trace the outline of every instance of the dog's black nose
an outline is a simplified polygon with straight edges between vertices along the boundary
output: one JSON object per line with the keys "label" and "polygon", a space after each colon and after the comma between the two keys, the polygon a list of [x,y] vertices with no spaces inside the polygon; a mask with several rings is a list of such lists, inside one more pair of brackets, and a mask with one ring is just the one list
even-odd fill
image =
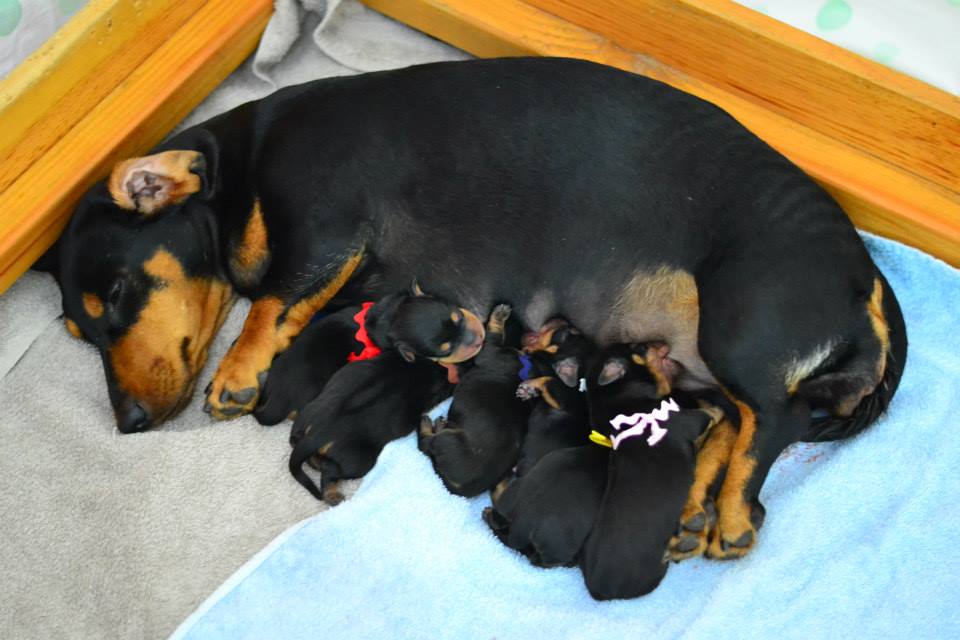
{"label": "dog's black nose", "polygon": [[118,429],[123,433],[133,433],[147,429],[151,424],[149,415],[145,409],[137,402],[131,402],[117,415]]}

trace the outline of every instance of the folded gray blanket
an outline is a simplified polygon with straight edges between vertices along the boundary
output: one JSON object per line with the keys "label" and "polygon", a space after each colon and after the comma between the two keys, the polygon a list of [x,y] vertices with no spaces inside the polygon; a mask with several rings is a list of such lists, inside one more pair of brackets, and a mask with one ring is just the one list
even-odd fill
{"label": "folded gray blanket", "polygon": [[[31,273],[0,298],[0,473],[4,479],[0,497],[0,559],[4,580],[0,582],[0,638],[159,638],[167,635],[230,574],[284,529],[323,508],[287,474],[287,427],[261,428],[251,417],[217,424],[202,412],[200,394],[177,419],[153,432],[120,436],[114,425],[99,357],[93,348],[67,334],[60,319],[59,292],[49,275]],[[257,57],[247,61],[186,120],[191,124],[284,85],[366,69],[466,56],[350,1],[330,2],[331,12],[319,13],[322,3],[280,0]],[[239,330],[248,305],[244,300],[237,305],[212,348],[206,379]]]}

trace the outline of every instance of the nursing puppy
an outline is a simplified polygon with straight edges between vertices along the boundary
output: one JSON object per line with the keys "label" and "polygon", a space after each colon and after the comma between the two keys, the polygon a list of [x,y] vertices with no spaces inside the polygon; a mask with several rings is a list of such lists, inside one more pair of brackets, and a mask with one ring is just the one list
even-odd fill
{"label": "nursing puppy", "polygon": [[[533,402],[520,457],[514,470],[515,476],[523,476],[545,455],[555,450],[583,445],[590,432],[585,388],[581,386],[581,376],[586,372],[594,347],[591,341],[578,330],[567,323],[550,332],[546,345],[537,345],[531,356],[541,362],[540,369],[546,369],[547,374],[523,381],[517,388],[517,398]],[[541,327],[540,334],[545,332]]]}
{"label": "nursing puppy", "polygon": [[[339,480],[361,477],[372,468],[384,445],[414,430],[421,413],[447,396],[450,391],[446,370],[436,364],[458,362],[476,354],[482,345],[484,330],[472,314],[438,298],[426,296],[415,286],[412,295],[391,296],[370,308],[366,325],[371,338],[385,346],[384,352],[369,359],[360,359],[346,365],[332,375],[320,395],[306,406],[295,421],[291,435],[294,447],[288,466],[296,479],[316,497],[330,504],[338,504],[344,498],[338,487]],[[322,475],[319,490],[301,466],[308,460]]]}
{"label": "nursing puppy", "polygon": [[515,395],[523,363],[517,351],[503,346],[504,326],[512,308],[501,304],[494,308],[489,318],[486,341],[475,361],[475,365],[463,374],[454,392],[448,417],[432,421],[424,415],[420,428],[420,449],[432,459],[435,470],[451,493],[471,497],[491,488],[507,475],[516,463],[528,415],[528,408]]}
{"label": "nursing puppy", "polygon": [[484,330],[481,321],[468,311],[439,298],[427,294],[414,282],[409,290],[385,296],[375,303],[369,302],[345,308],[316,320],[307,327],[288,349],[275,359],[266,380],[255,415],[261,424],[274,425],[296,413],[320,393],[334,372],[350,362],[371,357],[384,349],[395,348],[446,363],[464,361],[473,356],[482,344]]}
{"label": "nursing puppy", "polygon": [[589,443],[584,435],[584,445],[555,450],[545,455],[529,472],[510,483],[502,493],[494,498],[494,505],[484,510],[483,518],[500,540],[506,545],[524,554],[534,565],[544,567],[567,566],[575,564],[585,541],[591,530],[597,510],[601,502],[606,484],[609,448]]}
{"label": "nursing puppy", "polygon": [[695,442],[717,416],[699,408],[696,400],[679,392],[671,393],[670,381],[654,363],[658,361],[658,347],[643,345],[617,345],[607,351],[588,381],[591,422],[604,432],[597,440],[607,439],[612,449],[605,490],[594,524],[581,555],[580,564],[588,590],[595,599],[633,598],[649,593],[660,583],[667,570],[667,548],[676,530],[694,478]]}

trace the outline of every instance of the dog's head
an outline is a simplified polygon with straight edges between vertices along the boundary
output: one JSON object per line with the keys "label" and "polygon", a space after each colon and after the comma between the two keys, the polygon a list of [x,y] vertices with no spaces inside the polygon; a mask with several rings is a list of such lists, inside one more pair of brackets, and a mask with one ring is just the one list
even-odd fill
{"label": "dog's head", "polygon": [[448,301],[424,293],[415,281],[410,291],[387,296],[375,305],[368,316],[368,331],[375,342],[387,348],[395,348],[408,362],[412,362],[418,357],[428,358],[442,364],[454,364],[464,362],[476,356],[483,346],[485,331],[482,321],[473,313]]}
{"label": "dog's head", "polygon": [[214,207],[216,153],[211,139],[197,139],[199,150],[173,150],[117,163],[107,179],[94,185],[82,198],[60,240],[37,265],[55,274],[62,292],[64,318],[69,332],[92,343],[100,351],[118,428],[124,433],[139,431],[172,417],[187,404],[207,355],[207,349],[229,309],[234,294],[219,266]]}

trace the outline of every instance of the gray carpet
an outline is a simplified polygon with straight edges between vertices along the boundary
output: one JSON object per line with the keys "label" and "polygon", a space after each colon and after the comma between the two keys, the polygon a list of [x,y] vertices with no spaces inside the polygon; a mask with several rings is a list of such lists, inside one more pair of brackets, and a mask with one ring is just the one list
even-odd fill
{"label": "gray carpet", "polygon": [[[322,508],[286,473],[288,427],[262,428],[251,417],[217,424],[202,412],[199,395],[177,419],[152,432],[122,436],[115,429],[97,351],[69,335],[59,319],[59,294],[50,276],[30,273],[0,299],[0,466],[3,482],[0,492],[0,556],[4,579],[0,585],[0,638],[161,638],[167,636],[195,607],[248,558],[285,529]],[[277,0],[277,13],[258,55],[235,73],[187,120],[193,123],[273,89],[263,76],[280,86],[319,77],[434,60],[459,58],[465,55],[380,16],[353,2],[329,3],[337,11],[321,20],[323,2]],[[201,389],[241,325],[248,303],[239,301],[214,345]]]}

